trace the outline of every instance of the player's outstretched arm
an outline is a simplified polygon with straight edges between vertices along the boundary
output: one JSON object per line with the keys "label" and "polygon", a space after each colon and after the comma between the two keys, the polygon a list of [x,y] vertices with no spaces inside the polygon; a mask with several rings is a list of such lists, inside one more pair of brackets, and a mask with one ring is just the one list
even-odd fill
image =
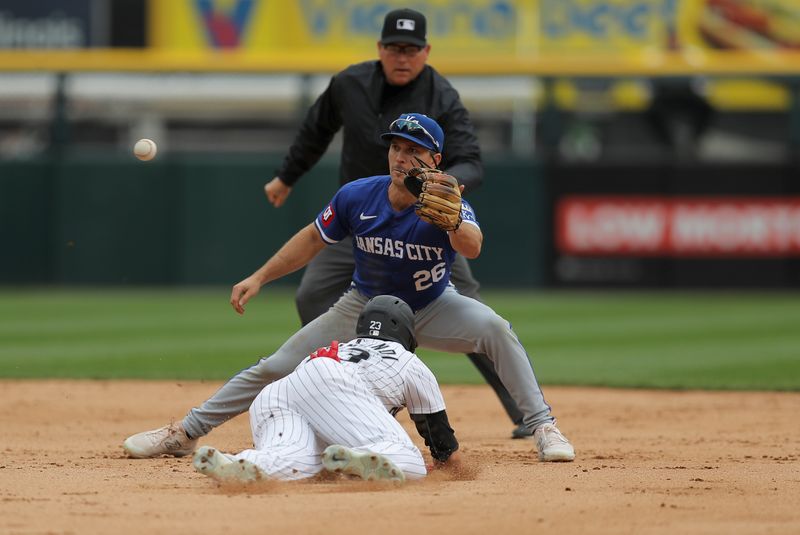
{"label": "player's outstretched arm", "polygon": [[[429,447],[431,455],[435,462],[440,464],[447,463],[452,456],[457,452],[459,445],[454,432],[449,423],[446,411],[444,410],[438,412],[429,414],[418,414],[410,413],[410,417],[415,424],[417,431],[424,440],[427,447]],[[458,461],[458,456],[454,462]]]}
{"label": "player's outstretched arm", "polygon": [[314,223],[311,223],[293,236],[258,270],[248,277],[234,286],[231,293],[230,304],[238,314],[243,314],[245,305],[253,296],[257,295],[263,285],[280,278],[305,266],[325,245],[315,227]]}
{"label": "player's outstretched arm", "polygon": [[404,180],[405,188],[418,199],[415,205],[415,212],[423,220],[448,233],[450,242],[456,252],[467,258],[475,258],[480,255],[483,236],[479,226],[464,222],[462,218],[464,209],[461,196],[465,186],[458,183],[458,179],[437,169],[430,168],[425,161],[416,158],[420,166],[407,171]]}
{"label": "player's outstretched arm", "polygon": [[462,223],[457,230],[447,232],[448,236],[453,249],[464,257],[471,259],[477,258],[480,254],[482,245],[483,236],[480,228],[473,224],[466,223]]}

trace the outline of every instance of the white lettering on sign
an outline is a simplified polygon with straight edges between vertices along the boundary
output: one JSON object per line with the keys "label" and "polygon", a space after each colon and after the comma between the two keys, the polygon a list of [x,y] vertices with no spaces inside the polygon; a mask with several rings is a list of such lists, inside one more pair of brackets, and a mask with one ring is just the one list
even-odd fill
{"label": "white lettering on sign", "polygon": [[800,255],[800,198],[698,198],[574,196],[562,199],[556,209],[556,242],[560,252],[572,254],[647,256],[656,255],[714,256],[718,255],[759,256]]}
{"label": "white lettering on sign", "polygon": [[567,208],[567,217],[571,223],[567,227],[569,243],[578,249],[606,250],[611,251],[630,248],[635,249],[657,249],[666,223],[664,209],[656,205],[639,205],[623,203],[613,204],[609,203],[591,205],[576,203]]}

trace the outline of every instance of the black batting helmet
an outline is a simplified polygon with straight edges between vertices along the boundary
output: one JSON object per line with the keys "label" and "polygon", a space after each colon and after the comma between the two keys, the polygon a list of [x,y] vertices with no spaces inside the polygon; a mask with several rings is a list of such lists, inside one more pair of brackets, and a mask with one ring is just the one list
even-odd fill
{"label": "black batting helmet", "polygon": [[394,341],[400,343],[409,351],[413,352],[418,345],[414,334],[414,315],[409,305],[399,298],[389,295],[378,295],[368,301],[358,318],[356,330],[357,337],[372,338]]}

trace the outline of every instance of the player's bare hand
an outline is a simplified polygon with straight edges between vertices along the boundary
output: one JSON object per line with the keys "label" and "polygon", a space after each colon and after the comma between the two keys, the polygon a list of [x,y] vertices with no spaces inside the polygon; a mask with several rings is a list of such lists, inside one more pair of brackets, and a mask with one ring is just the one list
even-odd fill
{"label": "player's bare hand", "polygon": [[292,188],[284,183],[279,177],[275,177],[263,187],[268,200],[273,206],[277,208],[283,205],[285,201],[291,192]]}
{"label": "player's bare hand", "polygon": [[251,298],[259,293],[261,286],[260,282],[255,277],[251,276],[233,286],[230,299],[230,304],[237,313],[244,314],[246,304]]}

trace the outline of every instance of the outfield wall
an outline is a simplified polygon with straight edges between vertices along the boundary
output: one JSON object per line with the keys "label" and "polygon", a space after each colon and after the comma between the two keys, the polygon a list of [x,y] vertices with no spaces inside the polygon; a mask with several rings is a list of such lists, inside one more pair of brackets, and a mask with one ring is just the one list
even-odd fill
{"label": "outfield wall", "polygon": [[[485,234],[484,253],[471,264],[483,285],[523,287],[800,287],[800,189],[797,168],[791,164],[729,165],[692,164],[652,166],[608,164],[579,165],[545,164],[531,160],[487,159],[485,185],[470,195]],[[164,157],[146,164],[121,155],[0,163],[0,284],[143,284],[158,285],[233,284],[256,269],[295,232],[314,219],[336,190],[337,161],[324,159],[295,188],[286,205],[277,210],[266,202],[262,188],[279,162],[277,157]],[[294,273],[285,282],[296,283],[299,275]]]}
{"label": "outfield wall", "polygon": [[[323,161],[302,179],[281,210],[267,204],[262,188],[279,162],[276,158],[211,157],[207,158],[166,157],[146,164],[119,156],[102,158],[68,157],[58,160],[24,163],[0,162],[0,240],[3,244],[0,265],[0,284],[232,284],[254,271],[298,229],[312,220],[334,193],[338,178],[337,161]],[[486,242],[483,255],[471,264],[484,284],[535,286],[544,284],[546,261],[545,225],[547,213],[540,166],[532,161],[487,161],[487,185],[470,197],[484,226]],[[286,280],[290,283],[299,279],[297,273]]]}

